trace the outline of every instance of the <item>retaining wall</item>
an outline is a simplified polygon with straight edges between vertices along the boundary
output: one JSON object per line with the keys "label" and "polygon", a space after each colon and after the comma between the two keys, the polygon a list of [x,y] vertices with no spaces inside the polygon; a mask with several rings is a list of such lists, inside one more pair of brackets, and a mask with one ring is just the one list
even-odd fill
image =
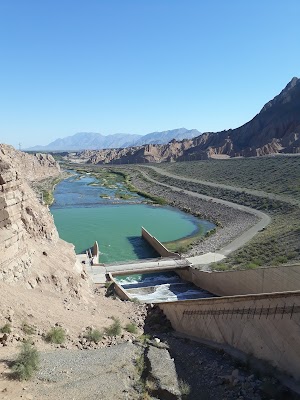
{"label": "retaining wall", "polygon": [[292,266],[273,267],[259,268],[252,270],[231,271],[219,272],[208,272],[197,270],[192,268],[176,271],[181,278],[194,283],[195,285],[220,296],[228,296],[250,294],[267,293],[291,291],[295,291],[300,290],[300,265],[294,265]]}
{"label": "retaining wall", "polygon": [[94,257],[97,261],[98,263],[99,255],[99,246],[97,241],[95,241],[93,247],[92,245],[92,250],[91,248],[93,259]]}
{"label": "retaining wall", "polygon": [[300,379],[300,291],[285,293],[277,293],[261,295],[239,296],[172,302],[174,303],[162,303],[158,305],[163,311],[176,331],[206,341],[212,341],[221,345],[237,349],[247,354],[266,361],[283,372],[290,374],[296,379]]}
{"label": "retaining wall", "polygon": [[157,251],[160,256],[165,257],[171,257],[180,258],[178,254],[179,253],[170,252],[158,239],[153,236],[143,227],[142,228],[142,237]]}

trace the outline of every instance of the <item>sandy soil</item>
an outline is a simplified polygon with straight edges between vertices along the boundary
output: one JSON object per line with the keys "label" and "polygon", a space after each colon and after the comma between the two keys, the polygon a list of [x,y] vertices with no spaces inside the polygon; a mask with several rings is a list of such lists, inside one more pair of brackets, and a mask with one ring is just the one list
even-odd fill
{"label": "sandy soil", "polygon": [[[11,371],[8,365],[9,361],[15,359],[18,352],[18,348],[22,340],[29,337],[40,351],[51,351],[57,348],[76,349],[92,348],[97,349],[124,342],[129,342],[136,337],[123,329],[122,334],[117,340],[106,337],[97,345],[85,346],[80,343],[82,333],[89,327],[94,327],[100,330],[113,324],[112,317],[119,318],[123,327],[129,322],[134,322],[139,328],[138,334],[142,334],[144,306],[130,302],[105,297],[105,288],[99,288],[92,298],[87,302],[81,299],[71,298],[59,292],[56,293],[50,290],[36,288],[30,290],[21,286],[11,286],[0,282],[0,293],[5,293],[5,298],[1,297],[0,328],[6,323],[10,323],[12,331],[8,336],[5,346],[0,345],[0,399],[16,399],[20,398],[31,399],[30,395],[22,388],[26,388],[26,383],[10,380]],[[56,324],[64,328],[67,334],[67,341],[61,345],[50,344],[45,342],[44,335]],[[36,328],[35,334],[28,336],[22,331],[22,324],[25,322]]]}

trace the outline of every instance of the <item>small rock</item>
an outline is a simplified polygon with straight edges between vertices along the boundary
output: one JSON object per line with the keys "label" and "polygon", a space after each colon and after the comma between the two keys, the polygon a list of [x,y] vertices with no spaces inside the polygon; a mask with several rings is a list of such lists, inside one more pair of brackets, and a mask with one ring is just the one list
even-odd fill
{"label": "small rock", "polygon": [[233,370],[231,376],[234,378],[238,378],[239,376],[239,371],[240,370],[237,369]]}
{"label": "small rock", "polygon": [[234,379],[232,383],[233,386],[237,386],[239,382],[239,379]]}

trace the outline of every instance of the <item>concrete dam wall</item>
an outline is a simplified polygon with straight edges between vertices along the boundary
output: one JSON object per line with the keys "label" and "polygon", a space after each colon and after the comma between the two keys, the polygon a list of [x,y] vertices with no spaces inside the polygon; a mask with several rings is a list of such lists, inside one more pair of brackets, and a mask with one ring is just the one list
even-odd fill
{"label": "concrete dam wall", "polygon": [[177,253],[171,252],[157,239],[153,236],[143,227],[142,228],[142,236],[157,252],[160,256],[165,257],[172,257],[179,258],[179,256]]}
{"label": "concrete dam wall", "polygon": [[178,270],[177,272],[180,277],[195,284],[195,285],[215,294],[221,296],[228,296],[280,292],[300,290],[300,265],[295,265],[291,266],[273,267],[259,268],[252,270],[229,271],[223,272],[208,272],[197,270],[193,268],[189,268],[184,270]]}
{"label": "concrete dam wall", "polygon": [[204,341],[214,342],[225,348],[236,349],[242,352],[268,362],[273,366],[286,373],[291,375],[296,379],[300,379],[300,295],[300,291],[296,292],[241,296],[237,296],[165,303],[158,304],[176,331]]}

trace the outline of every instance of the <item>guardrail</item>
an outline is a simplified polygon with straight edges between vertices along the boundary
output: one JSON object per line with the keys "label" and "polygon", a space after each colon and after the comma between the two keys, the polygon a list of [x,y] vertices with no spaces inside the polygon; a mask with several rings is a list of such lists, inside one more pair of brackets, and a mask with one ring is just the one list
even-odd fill
{"label": "guardrail", "polygon": [[136,264],[150,262],[160,262],[173,260],[176,261],[176,259],[172,257],[161,257],[157,258],[149,258],[132,260],[124,261],[118,261],[111,263],[103,264],[106,266],[104,267],[121,265]]}

